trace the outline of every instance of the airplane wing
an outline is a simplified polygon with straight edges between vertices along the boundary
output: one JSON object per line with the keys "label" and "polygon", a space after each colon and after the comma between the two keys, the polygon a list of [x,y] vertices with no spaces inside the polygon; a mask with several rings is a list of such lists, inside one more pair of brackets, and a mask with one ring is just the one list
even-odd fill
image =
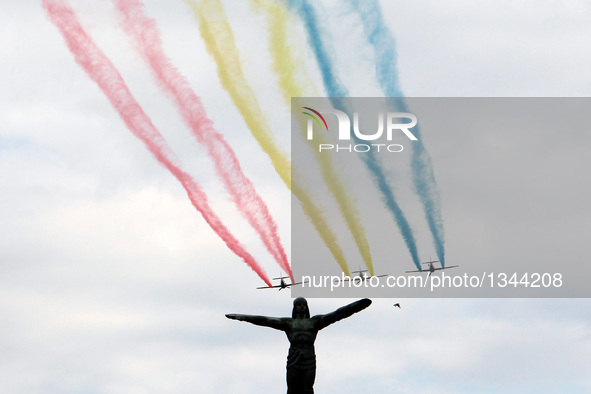
{"label": "airplane wing", "polygon": [[[363,280],[373,278],[371,277],[376,277],[378,278],[388,276],[388,274],[383,274],[385,275],[376,275],[372,276],[368,275],[362,276],[361,277]],[[344,280],[350,280],[358,277],[360,276],[355,276],[351,277],[345,277]]]}
{"label": "airplane wing", "polygon": [[293,283],[282,285],[284,286],[280,285],[268,286],[258,287],[255,289],[264,289],[277,288],[281,288],[279,289],[290,287],[290,286],[302,284],[302,282],[295,282],[297,283]]}
{"label": "airplane wing", "polygon": [[459,265],[454,265],[456,266],[449,266],[437,268],[434,268],[434,270],[443,270],[452,268],[459,267]]}
{"label": "airplane wing", "polygon": [[[435,268],[433,268],[433,271],[442,270],[458,267],[460,266],[458,265],[453,265],[455,266],[450,266]],[[431,270],[426,268],[426,269],[421,270],[405,271],[405,273],[425,272],[430,272]]]}
{"label": "airplane wing", "polygon": [[276,280],[287,279],[290,277],[288,276],[282,276],[278,277],[272,278],[272,280]]}
{"label": "airplane wing", "polygon": [[265,289],[276,288],[280,288],[283,286],[279,285],[274,285],[276,286],[270,286],[258,287],[255,289]]}

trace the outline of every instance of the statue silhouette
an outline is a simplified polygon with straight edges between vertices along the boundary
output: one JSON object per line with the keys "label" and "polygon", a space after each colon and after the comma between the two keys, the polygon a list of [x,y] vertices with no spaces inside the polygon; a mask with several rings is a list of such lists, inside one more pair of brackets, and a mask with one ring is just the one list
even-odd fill
{"label": "statue silhouette", "polygon": [[301,297],[294,299],[292,318],[285,317],[281,318],[238,314],[226,314],[227,318],[251,323],[256,325],[270,327],[285,332],[290,343],[289,353],[287,359],[287,394],[313,394],[313,387],[316,371],[316,361],[314,343],[318,332],[329,325],[363,310],[371,304],[371,300],[363,299],[344,306],[330,313],[311,317],[306,299]]}

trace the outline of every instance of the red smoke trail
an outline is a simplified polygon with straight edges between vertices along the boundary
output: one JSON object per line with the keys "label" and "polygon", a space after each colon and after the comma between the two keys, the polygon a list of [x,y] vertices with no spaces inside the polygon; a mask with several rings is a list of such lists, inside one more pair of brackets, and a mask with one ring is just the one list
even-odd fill
{"label": "red smoke trail", "polygon": [[86,33],[80,24],[74,12],[63,0],[42,0],[43,5],[51,21],[57,26],[64,38],[68,47],[74,56],[75,60],[98,85],[135,136],[140,139],[155,157],[159,163],[168,169],[179,181],[185,189],[193,206],[198,210],[209,225],[220,237],[233,252],[240,257],[271,287],[271,283],[265,273],[256,261],[222,223],[220,219],[211,209],[208,203],[206,195],[190,175],[181,169],[174,154],[169,147],[164,139],[132,95],[118,71],[106,56]]}
{"label": "red smoke trail", "polygon": [[238,208],[257,232],[267,249],[286,273],[294,280],[287,257],[278,235],[276,225],[270,214],[266,205],[250,181],[241,170],[238,160],[233,151],[222,135],[214,129],[212,121],[208,119],[200,99],[193,91],[186,80],[174,66],[163,51],[160,34],[155,21],[146,16],[143,10],[143,4],[137,0],[113,0],[124,21],[124,29],[131,35],[140,51],[151,68],[159,84],[174,100],[184,120],[188,124],[198,141],[204,144],[214,162],[218,173]]}

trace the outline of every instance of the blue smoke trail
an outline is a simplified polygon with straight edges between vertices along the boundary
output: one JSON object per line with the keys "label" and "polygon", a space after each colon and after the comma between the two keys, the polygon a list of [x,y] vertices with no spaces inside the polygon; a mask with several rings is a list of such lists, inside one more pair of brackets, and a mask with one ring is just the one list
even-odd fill
{"label": "blue smoke trail", "polygon": [[[348,91],[338,78],[336,74],[333,59],[327,44],[328,40],[327,33],[321,29],[316,11],[307,0],[287,0],[288,5],[295,10],[303,21],[309,44],[314,54],[320,70],[325,88],[334,108],[342,110],[345,106],[340,98],[348,96]],[[421,270],[415,239],[410,226],[402,210],[396,201],[393,191],[388,184],[386,176],[379,162],[373,153],[369,152],[361,156],[363,160],[373,177],[373,180],[381,192],[383,200],[393,216],[399,228],[416,267]],[[356,143],[364,143],[355,134],[354,136]]]}
{"label": "blue smoke trail", "polygon": [[315,10],[307,0],[287,0],[289,6],[295,9],[302,19],[305,27],[309,44],[312,48],[319,66],[324,84],[327,91],[331,97],[344,97],[348,96],[348,91],[344,85],[339,81],[334,71],[332,55],[329,50],[324,39],[327,33],[323,31],[318,21],[318,17]]}
{"label": "blue smoke trail", "polygon": [[[379,4],[376,0],[356,1],[349,0],[349,4],[359,15],[362,21],[364,30],[368,40],[374,50],[376,61],[376,77],[386,97],[398,97],[397,104],[401,111],[408,112],[407,106],[399,86],[398,73],[396,69],[396,62],[397,56],[395,48],[395,41],[391,32],[384,21]],[[412,129],[419,141],[413,145],[413,151],[411,161],[411,165],[415,190],[420,198],[424,208],[426,219],[434,240],[435,249],[442,266],[445,266],[444,229],[440,206],[439,192],[432,168],[431,159],[422,142],[418,125]]]}

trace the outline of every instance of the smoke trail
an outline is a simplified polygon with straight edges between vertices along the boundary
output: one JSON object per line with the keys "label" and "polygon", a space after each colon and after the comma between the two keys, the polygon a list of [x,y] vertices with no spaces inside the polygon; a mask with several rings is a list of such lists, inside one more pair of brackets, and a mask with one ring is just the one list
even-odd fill
{"label": "smoke trail", "polygon": [[287,0],[288,5],[296,10],[303,21],[306,30],[308,42],[313,51],[320,70],[325,87],[330,97],[347,97],[348,91],[338,78],[334,71],[332,55],[328,49],[324,39],[326,34],[322,29],[318,21],[318,17],[312,5],[306,0]]}
{"label": "smoke trail", "polygon": [[[273,69],[278,77],[280,87],[285,100],[290,107],[291,97],[303,96],[302,78],[297,68],[298,63],[290,48],[287,38],[286,30],[288,16],[283,7],[265,0],[253,0],[257,9],[266,13],[269,25],[269,46],[273,62]],[[315,153],[315,157],[319,164],[323,176],[329,189],[337,201],[339,209],[344,218],[367,268],[373,276],[373,264],[369,246],[364,229],[360,220],[358,211],[346,192],[344,185],[339,180],[331,158],[327,155],[322,155],[317,152],[311,141],[306,141],[311,150]]]}
{"label": "smoke trail", "polygon": [[205,145],[210,156],[213,160],[217,171],[238,208],[259,235],[264,245],[280,266],[293,280],[291,269],[277,232],[277,227],[269,212],[267,207],[249,179],[243,174],[236,156],[226,140],[214,128],[211,121],[207,117],[200,99],[192,90],[186,80],[172,64],[163,51],[159,32],[155,20],[148,18],[144,13],[143,6],[139,0],[113,0],[124,22],[124,28],[134,40],[138,49],[151,68],[159,84],[174,100],[184,120],[188,124],[197,140]]}
{"label": "smoke trail", "polygon": [[[315,157],[320,165],[321,172],[330,191],[338,203],[339,209],[347,224],[370,275],[374,276],[374,269],[370,250],[365,231],[361,223],[359,213],[353,202],[349,197],[344,185],[338,178],[334,165],[330,155],[322,154],[316,150],[311,141],[306,140],[310,148],[315,153]],[[325,143],[323,136],[316,136],[318,143]]]}
{"label": "smoke trail", "polygon": [[145,144],[146,148],[152,153],[159,163],[171,172],[183,186],[191,202],[210,226],[234,253],[240,257],[271,287],[271,282],[260,266],[223,224],[220,219],[210,208],[206,195],[190,175],[181,169],[174,154],[169,147],[164,139],[132,95],[120,74],[107,57],[87,34],[80,24],[75,14],[68,4],[61,0],[42,0],[43,5],[51,21],[59,30],[66,42],[76,61],[103,92],[116,110],[132,133]]}
{"label": "smoke trail", "polygon": [[192,10],[199,23],[201,35],[205,42],[209,52],[216,62],[219,78],[224,88],[230,95],[233,102],[240,112],[251,132],[261,147],[270,158],[275,169],[287,186],[291,187],[289,159],[280,150],[276,145],[270,132],[270,128],[258,104],[257,97],[245,79],[231,29],[227,20],[223,7],[219,1],[203,1],[198,5],[195,1],[185,0]]}
{"label": "smoke trail", "polygon": [[[270,157],[276,169],[290,189],[288,176],[290,169],[290,164],[288,160],[282,157],[277,148],[273,145],[270,128],[263,115],[254,93],[243,74],[238,53],[232,32],[222,5],[218,0],[201,1],[198,6],[194,1],[185,0],[191,7],[199,23],[201,35],[205,42],[210,53],[214,58],[218,67],[218,73],[220,80],[244,118],[249,128],[263,149]],[[364,232],[354,206],[349,200],[343,186],[337,180],[333,173],[328,181],[328,185],[335,195],[348,226],[353,235],[363,257],[371,271],[373,270],[369,248]],[[305,212],[322,212],[317,207],[305,209]],[[305,201],[309,204],[313,200],[308,196],[304,196],[299,201]],[[300,186],[297,191],[300,196],[304,188]],[[328,228],[325,224],[317,229]],[[328,240],[337,239],[333,236],[329,236]]]}
{"label": "smoke trail", "polygon": [[291,188],[291,166],[289,160],[275,144],[268,124],[260,108],[256,95],[246,80],[241,65],[233,34],[222,5],[219,0],[209,1],[200,1],[200,5],[194,0],[185,0],[192,10],[199,23],[201,35],[206,44],[208,51],[215,61],[217,65],[218,76],[223,87],[229,94],[234,104],[238,109],[251,132],[265,153],[269,156],[276,171],[289,188]]}
{"label": "smoke trail", "polygon": [[306,216],[309,218],[314,227],[317,231],[340,267],[343,272],[348,276],[351,276],[344,254],[338,243],[337,238],[330,228],[324,217],[324,213],[314,204],[309,194],[308,195],[294,176],[294,181],[292,187],[292,192],[298,199]]}
{"label": "smoke trail", "polygon": [[270,128],[265,120],[257,101],[256,96],[246,80],[241,67],[238,53],[230,27],[222,5],[217,1],[203,2],[201,6],[192,1],[186,0],[199,22],[201,34],[210,53],[214,58],[218,67],[218,73],[220,80],[244,118],[251,131],[263,149],[270,157],[278,173],[300,202],[304,212],[310,220],[344,272],[349,273],[348,267],[343,253],[336,240],[335,236],[324,219],[324,215],[296,179],[291,183],[290,174],[291,166],[288,160],[280,156],[280,151],[271,145]]}
{"label": "smoke trail", "polygon": [[[296,11],[303,21],[306,30],[308,42],[312,49],[320,70],[325,88],[334,108],[343,110],[345,106],[340,97],[348,96],[348,91],[338,78],[335,72],[335,67],[327,43],[327,33],[322,30],[315,10],[307,0],[288,0],[288,5]],[[382,195],[383,200],[393,216],[400,230],[414,263],[417,268],[421,270],[416,244],[412,230],[403,212],[397,202],[393,192],[388,184],[386,176],[382,167],[373,153],[368,152],[361,156]],[[355,143],[362,143],[359,138],[354,135]]]}
{"label": "smoke trail", "polygon": [[[404,112],[408,112],[407,106],[399,86],[398,73],[396,69],[396,62],[397,56],[395,48],[395,41],[391,32],[384,21],[379,4],[374,0],[369,0],[362,2],[348,0],[349,4],[360,16],[366,36],[374,51],[376,59],[376,75],[379,83],[385,95],[389,97],[398,97],[397,103],[399,108]],[[437,254],[442,266],[445,266],[444,228],[441,212],[439,194],[429,154],[421,141],[419,127],[417,126],[412,130],[419,139],[413,146],[411,165],[415,190],[422,202],[428,224],[432,234]]]}
{"label": "smoke trail", "polygon": [[[280,88],[288,108],[291,104],[291,97],[301,97],[305,96],[305,92],[315,91],[314,85],[310,80],[309,76],[304,73],[305,67],[304,62],[297,56],[293,52],[290,44],[288,40],[288,34],[289,16],[284,7],[274,0],[251,0],[256,11],[265,14],[268,24],[268,28],[269,49],[272,56],[272,66],[274,71],[278,78]],[[316,92],[310,96],[317,96]]]}

